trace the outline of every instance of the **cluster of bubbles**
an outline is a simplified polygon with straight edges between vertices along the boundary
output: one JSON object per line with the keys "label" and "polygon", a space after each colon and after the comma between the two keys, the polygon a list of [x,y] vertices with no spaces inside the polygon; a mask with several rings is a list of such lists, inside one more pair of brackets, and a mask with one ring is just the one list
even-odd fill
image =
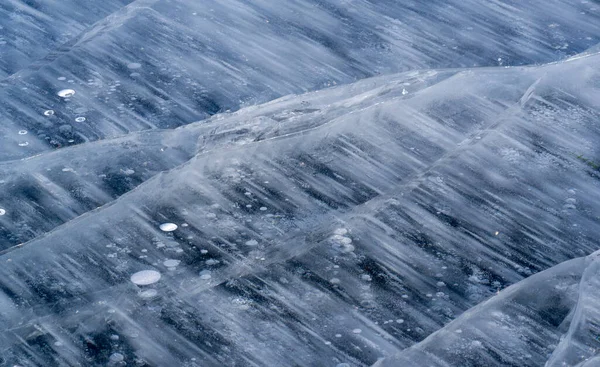
{"label": "cluster of bubbles", "polygon": [[333,236],[329,238],[333,244],[333,247],[337,250],[343,253],[352,253],[355,249],[354,245],[352,245],[352,239],[347,236],[348,232],[347,228],[339,228],[334,231]]}

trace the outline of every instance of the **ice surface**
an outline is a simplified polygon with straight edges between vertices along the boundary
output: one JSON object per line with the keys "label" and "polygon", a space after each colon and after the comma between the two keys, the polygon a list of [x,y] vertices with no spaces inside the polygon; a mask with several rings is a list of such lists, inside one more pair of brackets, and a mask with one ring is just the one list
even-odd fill
{"label": "ice surface", "polygon": [[600,26],[597,1],[558,1],[379,1],[147,1],[54,2],[12,0],[0,6],[12,15],[0,21],[1,31],[10,32],[11,63],[1,63],[5,77],[0,94],[0,366],[369,366],[591,366],[598,363],[598,235],[600,231],[600,52]]}
{"label": "ice surface", "polygon": [[[581,348],[594,343],[584,331],[588,302],[572,284],[594,285],[592,266],[579,259],[518,283],[532,274],[597,250],[600,201],[597,161],[600,55],[593,54],[545,66],[412,72],[364,80],[349,85],[274,101],[173,130],[141,132],[122,138],[88,143],[33,157],[13,167],[21,174],[6,174],[5,185],[20,179],[39,186],[25,197],[6,196],[1,224],[16,238],[28,236],[23,223],[34,217],[43,222],[42,207],[68,209],[60,226],[21,245],[7,243],[0,270],[3,335],[0,344],[6,363],[23,365],[110,364],[117,352],[125,362],[152,365],[369,365],[385,357],[402,359],[423,347],[435,361],[486,361],[487,365],[532,365],[579,358]],[[140,290],[133,280],[139,272],[151,270],[162,275],[150,290]],[[108,169],[125,187],[111,191],[100,175]],[[85,213],[85,198],[95,192],[102,207]],[[459,329],[464,332],[443,344],[427,342],[436,337]],[[490,324],[507,327],[500,337],[483,333]],[[500,290],[500,295],[448,323]],[[172,232],[160,231],[164,223],[178,225]],[[80,190],[60,190],[66,184],[79,184]],[[462,326],[472,313],[479,322]]]}
{"label": "ice surface", "polygon": [[[9,64],[3,68],[9,76],[0,83],[0,160],[31,156],[43,151],[124,134],[133,131],[181,126],[217,113],[263,102],[292,93],[300,93],[375,75],[429,68],[520,65],[550,62],[577,54],[600,41],[600,15],[595,2],[560,0],[506,1],[455,0],[449,1],[349,1],[298,0],[274,3],[270,1],[116,0],[100,1],[73,1],[9,0],[0,6],[10,16],[0,17],[0,37],[6,33],[6,45],[0,45],[0,53]],[[15,132],[22,129],[33,131],[24,147]],[[56,92],[70,88],[77,93],[67,100],[56,96]],[[72,124],[77,115],[86,117],[86,124]],[[42,113],[50,108],[56,113],[49,118]]]}

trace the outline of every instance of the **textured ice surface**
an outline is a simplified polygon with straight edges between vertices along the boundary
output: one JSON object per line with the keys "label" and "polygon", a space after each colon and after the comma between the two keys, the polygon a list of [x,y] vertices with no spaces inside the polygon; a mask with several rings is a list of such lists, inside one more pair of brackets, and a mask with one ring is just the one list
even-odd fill
{"label": "textured ice surface", "polygon": [[598,363],[598,235],[600,231],[600,103],[599,4],[594,1],[433,1],[429,2],[393,1],[133,1],[10,1],[2,3],[1,31],[8,35],[0,59],[5,77],[0,92],[0,366],[371,366],[591,366]]}
{"label": "textured ice surface", "polygon": [[[0,37],[6,33],[6,45],[0,44],[0,59],[11,59],[4,72],[9,75],[0,85],[0,160],[31,156],[42,151],[152,128],[171,128],[199,120],[215,113],[263,102],[292,93],[300,93],[371,76],[415,69],[533,64],[564,59],[600,42],[600,16],[597,2],[561,0],[507,1],[455,0],[447,1],[341,1],[301,0],[280,2],[250,1],[137,0],[73,1],[10,0],[0,5],[8,15],[0,18]],[[77,94],[67,99],[58,97],[56,92],[72,88]],[[23,129],[31,130],[25,147],[16,132]],[[73,123],[78,115],[86,118],[85,123]],[[43,114],[49,108],[56,112],[50,117]],[[125,3],[129,4],[105,16]]]}
{"label": "textured ice surface", "polygon": [[[54,151],[6,167],[5,188],[20,180],[37,186],[29,191],[19,190],[3,199],[1,223],[7,234],[0,275],[3,358],[11,365],[107,364],[117,352],[125,362],[152,365],[369,365],[385,357],[418,363],[411,353],[422,350],[439,365],[469,364],[534,366],[593,357],[589,318],[593,318],[594,267],[579,259],[503,290],[533,274],[570,259],[592,253],[598,246],[600,195],[598,173],[600,55],[592,54],[545,66],[411,72],[359,81],[350,85],[282,99],[173,130],[142,132]],[[43,210],[66,210],[54,222],[69,221],[20,245],[9,240],[29,237],[44,219]],[[162,276],[149,290],[139,288],[132,280],[152,268]],[[178,225],[171,233],[159,229],[165,222]],[[498,296],[448,323],[497,292]],[[452,332],[443,344],[429,341]]]}

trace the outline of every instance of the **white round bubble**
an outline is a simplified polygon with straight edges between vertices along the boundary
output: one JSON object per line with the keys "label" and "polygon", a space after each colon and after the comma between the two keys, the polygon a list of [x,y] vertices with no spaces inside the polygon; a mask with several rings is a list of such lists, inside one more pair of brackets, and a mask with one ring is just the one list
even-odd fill
{"label": "white round bubble", "polygon": [[248,246],[256,246],[258,245],[258,241],[254,240],[250,240],[245,242],[245,244]]}
{"label": "white round bubble", "polygon": [[66,79],[66,77],[62,76],[60,77],[58,77],[57,80],[61,81],[65,81]]}
{"label": "white round bubble", "polygon": [[46,116],[51,116],[55,114],[56,113],[52,110],[47,110],[42,113]]}
{"label": "white round bubble", "polygon": [[157,296],[158,292],[156,289],[149,289],[138,293],[138,296],[145,299],[152,298],[156,296]]}
{"label": "white round bubble", "polygon": [[75,121],[78,122],[82,122],[86,121],[86,118],[84,117],[79,117],[75,118]]}
{"label": "white round bubble", "polygon": [[336,235],[342,236],[348,233],[348,230],[344,228],[339,228],[335,230],[334,233]]}
{"label": "white round bubble", "polygon": [[175,267],[179,265],[181,261],[180,260],[172,259],[168,259],[163,262],[163,264],[164,266],[169,267]]}
{"label": "white round bubble", "polygon": [[157,271],[153,270],[144,270],[133,274],[130,279],[134,284],[139,285],[148,285],[153,284],[159,281],[162,275]]}
{"label": "white round bubble", "polygon": [[166,232],[170,232],[175,231],[178,227],[176,224],[172,223],[162,223],[159,228],[163,231]]}
{"label": "white round bubble", "polygon": [[211,279],[211,271],[209,270],[204,270],[199,273],[200,279],[204,280],[208,280]]}
{"label": "white round bubble", "polygon": [[29,145],[29,142],[25,141],[24,142],[20,142],[19,141],[18,146],[24,147]]}
{"label": "white round bubble", "polygon": [[60,90],[57,94],[59,94],[57,95],[63,98],[67,98],[71,97],[76,93],[75,90],[71,89],[62,89],[64,90]]}
{"label": "white round bubble", "polygon": [[110,362],[115,363],[121,362],[124,361],[124,357],[122,354],[118,353],[113,353],[109,358]]}
{"label": "white round bubble", "polygon": [[2,216],[6,214],[6,210],[1,208],[0,209],[0,216]]}
{"label": "white round bubble", "polygon": [[131,63],[127,65],[127,68],[132,69],[137,69],[141,68],[142,65],[139,63]]}
{"label": "white round bubble", "polygon": [[19,133],[17,134],[21,135],[25,135],[29,132],[26,130],[21,130],[17,132]]}

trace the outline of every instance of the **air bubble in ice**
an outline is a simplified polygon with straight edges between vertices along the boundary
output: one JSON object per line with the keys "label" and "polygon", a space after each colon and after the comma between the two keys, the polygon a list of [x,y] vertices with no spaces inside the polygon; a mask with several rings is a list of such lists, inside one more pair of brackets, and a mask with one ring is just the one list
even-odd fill
{"label": "air bubble in ice", "polygon": [[355,329],[354,329],[351,331],[355,334],[359,334],[363,331],[361,329],[357,328]]}
{"label": "air bubble in ice", "polygon": [[348,233],[348,230],[344,228],[339,228],[335,230],[334,233],[336,235],[342,236]]}
{"label": "air bubble in ice", "polygon": [[115,363],[121,362],[124,360],[124,356],[122,354],[118,353],[113,353],[109,358],[110,362]]}
{"label": "air bubble in ice", "polygon": [[144,270],[133,274],[130,279],[134,284],[139,285],[148,285],[153,284],[159,281],[162,275],[157,271],[153,270]]}
{"label": "air bubble in ice", "polygon": [[170,232],[175,231],[178,227],[176,224],[172,223],[162,223],[159,228],[163,231],[166,232]]}
{"label": "air bubble in ice", "polygon": [[66,77],[58,77],[57,80],[61,81],[65,81],[66,79]]}
{"label": "air bubble in ice", "polygon": [[86,118],[81,116],[74,119],[76,120],[74,121],[79,122],[85,122],[86,120]]}
{"label": "air bubble in ice", "polygon": [[158,292],[156,289],[149,289],[138,293],[138,296],[145,299],[152,298],[156,296],[157,296]]}
{"label": "air bubble in ice", "polygon": [[0,209],[0,216],[2,216],[6,214],[6,210],[1,208]]}
{"label": "air bubble in ice", "polygon": [[51,116],[55,114],[56,113],[52,110],[47,110],[42,113],[46,116]]}
{"label": "air bubble in ice", "polygon": [[25,147],[23,146],[27,146],[30,144],[26,141],[22,142],[20,142],[19,141],[18,146]]}
{"label": "air bubble in ice", "polygon": [[254,240],[250,240],[245,242],[245,244],[248,246],[256,246],[258,245],[258,241]]}
{"label": "air bubble in ice", "polygon": [[368,282],[372,281],[372,277],[371,276],[367,274],[362,274],[360,278],[365,281],[369,281]]}
{"label": "air bubble in ice", "polygon": [[67,98],[71,97],[76,93],[75,90],[71,89],[62,89],[64,90],[60,90],[57,94],[59,94],[57,95],[63,98]]}
{"label": "air bubble in ice", "polygon": [[168,259],[163,262],[163,264],[164,266],[169,267],[175,267],[179,265],[181,261],[180,260],[172,259]]}
{"label": "air bubble in ice", "polygon": [[209,270],[204,270],[199,273],[200,279],[204,280],[208,280],[211,279],[211,271]]}
{"label": "air bubble in ice", "polygon": [[142,65],[139,63],[131,63],[127,65],[127,68],[132,69],[137,69],[141,68]]}
{"label": "air bubble in ice", "polygon": [[20,135],[25,135],[29,132],[26,130],[19,130],[18,133]]}

